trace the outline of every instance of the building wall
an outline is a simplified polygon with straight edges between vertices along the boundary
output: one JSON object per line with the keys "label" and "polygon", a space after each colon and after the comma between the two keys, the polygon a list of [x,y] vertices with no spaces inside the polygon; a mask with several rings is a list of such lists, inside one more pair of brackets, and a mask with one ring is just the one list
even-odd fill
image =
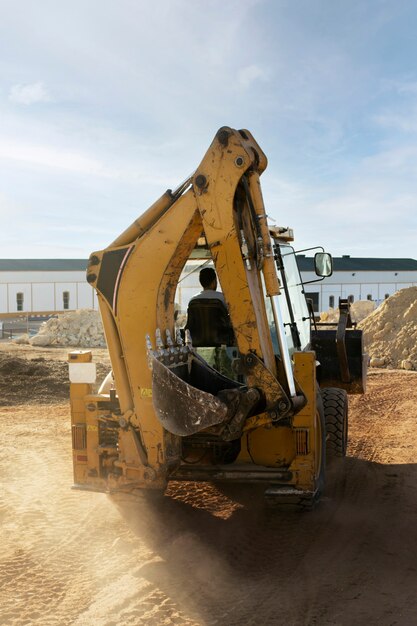
{"label": "building wall", "polygon": [[23,312],[32,312],[64,310],[64,293],[69,294],[66,300],[68,304],[68,310],[74,310],[84,308],[97,308],[97,299],[94,290],[85,280],[85,272],[68,271],[35,272],[20,271],[22,272],[0,272],[0,313],[11,313],[19,311],[18,306],[18,294],[23,294]]}
{"label": "building wall", "polygon": [[[0,272],[0,313],[17,313],[17,293],[23,294],[23,312],[53,311],[64,309],[63,292],[69,292],[69,310],[85,308],[98,308],[97,298],[94,289],[85,281],[85,271],[60,271],[39,272],[17,271],[13,272]],[[316,308],[320,311],[328,310],[330,306],[330,298],[334,298],[334,307],[338,304],[339,297],[346,298],[353,296],[355,301],[359,299],[364,300],[370,296],[377,304],[400,289],[417,284],[417,272],[338,272],[323,281],[305,285],[306,294],[317,294],[318,303]],[[198,271],[192,272],[199,263],[190,261],[186,267],[185,275],[189,275],[179,283],[176,299],[182,310],[186,310],[190,298],[201,290],[198,278]],[[303,272],[302,277],[305,282],[318,278],[313,272]]]}
{"label": "building wall", "polygon": [[[322,281],[304,286],[306,293],[319,293],[319,311],[325,311],[329,309],[331,305],[330,297],[334,297],[334,306],[337,307],[339,298],[349,298],[349,296],[353,296],[354,301],[370,299],[379,304],[385,299],[401,289],[413,286],[417,286],[417,272],[413,271],[396,273],[392,272],[341,272],[339,271]],[[314,280],[315,276],[313,272],[306,272],[302,274],[304,281]]]}

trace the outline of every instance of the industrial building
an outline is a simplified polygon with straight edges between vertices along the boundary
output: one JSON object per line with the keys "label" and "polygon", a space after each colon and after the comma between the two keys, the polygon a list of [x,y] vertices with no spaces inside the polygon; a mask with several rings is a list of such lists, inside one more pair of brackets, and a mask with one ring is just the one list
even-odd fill
{"label": "industrial building", "polygon": [[[87,259],[0,259],[0,314],[52,312],[88,308],[98,309],[96,294],[86,281],[85,276]],[[339,297],[347,298],[351,301],[367,299],[379,303],[400,289],[417,284],[417,260],[411,259],[360,258],[345,256],[334,258],[334,271],[332,276],[322,281],[309,283],[317,278],[314,273],[314,260],[312,256],[297,255],[299,265],[307,294],[313,301],[315,310],[322,311],[337,306]],[[181,308],[185,307],[189,300],[200,288],[198,281],[198,272],[190,273],[181,283],[178,292],[181,300]]]}
{"label": "industrial building", "polygon": [[360,258],[347,255],[333,258],[334,270],[331,276],[319,282],[308,283],[315,279],[313,257],[297,255],[298,264],[305,284],[305,291],[312,300],[316,311],[324,311],[338,306],[339,298],[347,299],[351,302],[359,300],[373,300],[377,305],[401,289],[417,285],[417,260],[404,258]]}
{"label": "industrial building", "polygon": [[83,259],[0,259],[0,314],[26,312],[48,312],[70,310],[85,308],[97,308],[97,302],[95,292],[86,281],[85,276],[87,261]]}

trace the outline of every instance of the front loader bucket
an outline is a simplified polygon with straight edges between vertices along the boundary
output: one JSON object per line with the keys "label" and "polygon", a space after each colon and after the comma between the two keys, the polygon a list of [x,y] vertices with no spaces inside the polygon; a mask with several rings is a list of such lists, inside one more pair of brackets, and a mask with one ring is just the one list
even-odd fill
{"label": "front loader bucket", "polygon": [[[213,369],[200,357],[192,351],[188,353],[185,360],[171,364],[166,364],[158,358],[152,357],[152,386],[153,402],[158,418],[166,430],[176,435],[183,436],[191,435],[212,426],[224,423],[232,416],[238,399],[237,390],[243,386],[223,376]],[[219,398],[225,390],[230,390],[230,394],[223,394],[223,399]]]}
{"label": "front loader bucket", "polygon": [[368,355],[363,353],[363,338],[361,330],[352,329],[346,330],[344,340],[345,358],[341,360],[337,342],[337,330],[312,330],[311,343],[320,364],[318,371],[318,376],[321,387],[336,387],[341,388],[352,394],[364,393],[366,388],[366,382]]}

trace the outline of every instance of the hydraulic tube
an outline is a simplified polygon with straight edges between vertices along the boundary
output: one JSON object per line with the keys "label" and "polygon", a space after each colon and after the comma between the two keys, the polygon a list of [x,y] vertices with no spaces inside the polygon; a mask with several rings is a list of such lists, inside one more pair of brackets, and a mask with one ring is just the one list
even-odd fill
{"label": "hydraulic tube", "polygon": [[280,294],[280,289],[278,279],[276,274],[276,270],[270,235],[267,222],[267,218],[262,197],[259,174],[255,171],[248,172],[249,189],[255,212],[259,225],[262,239],[264,254],[264,260],[262,270],[264,277],[267,296],[275,296]]}
{"label": "hydraulic tube", "polygon": [[178,186],[174,191],[168,190],[152,205],[148,208],[146,212],[139,217],[122,233],[111,243],[109,247],[116,247],[128,245],[141,236],[153,226],[156,222],[184,192],[191,183],[191,177],[188,177],[185,181]]}

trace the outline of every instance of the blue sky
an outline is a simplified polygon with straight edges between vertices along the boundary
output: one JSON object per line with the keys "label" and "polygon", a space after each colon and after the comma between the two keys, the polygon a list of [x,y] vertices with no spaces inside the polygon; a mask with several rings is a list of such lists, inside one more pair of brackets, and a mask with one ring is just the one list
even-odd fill
{"label": "blue sky", "polygon": [[135,0],[19,0],[0,0],[0,258],[83,258],[108,244],[168,188],[174,188],[198,165],[219,126],[250,129],[268,156],[269,165],[262,178],[265,203],[272,223],[294,227],[298,250],[319,244],[335,255],[417,258],[417,7],[414,1],[268,0]]}

